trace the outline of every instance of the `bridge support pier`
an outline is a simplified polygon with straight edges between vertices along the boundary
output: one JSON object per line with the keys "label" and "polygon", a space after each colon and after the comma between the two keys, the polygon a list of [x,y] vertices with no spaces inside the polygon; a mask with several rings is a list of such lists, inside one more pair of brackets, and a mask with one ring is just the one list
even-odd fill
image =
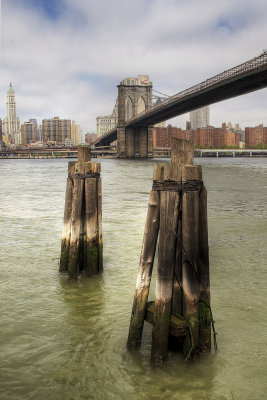
{"label": "bridge support pier", "polygon": [[118,156],[120,158],[144,158],[153,157],[153,134],[152,127],[117,127],[117,134]]}

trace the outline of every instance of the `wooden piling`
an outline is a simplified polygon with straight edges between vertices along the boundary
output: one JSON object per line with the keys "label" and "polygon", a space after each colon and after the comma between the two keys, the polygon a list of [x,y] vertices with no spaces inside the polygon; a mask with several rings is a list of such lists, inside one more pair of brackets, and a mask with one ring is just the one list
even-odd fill
{"label": "wooden piling", "polygon": [[152,190],[150,193],[146,222],[143,240],[143,244],[141,254],[137,279],[130,325],[127,345],[129,349],[134,348],[139,348],[141,344],[142,335],[146,309],[147,302],[149,291],[156,247],[159,227],[159,193]]}
{"label": "wooden piling", "polygon": [[69,251],[68,274],[70,278],[76,278],[82,267],[83,254],[83,217],[84,181],[81,176],[84,176],[84,163],[80,163],[78,162],[75,166],[75,176],[73,190],[73,197],[71,219],[71,234]]}
{"label": "wooden piling", "polygon": [[65,199],[64,222],[62,237],[61,246],[61,252],[59,272],[63,272],[68,270],[69,249],[71,233],[71,216],[72,208],[73,186],[73,180],[70,176],[74,175],[75,166],[76,162],[69,162],[68,166],[68,170],[69,176],[67,179],[66,192]]}
{"label": "wooden piling", "polygon": [[181,165],[179,164],[188,165],[192,165],[194,161],[194,146],[192,141],[175,138],[172,138],[171,145],[171,163],[174,165]]}
{"label": "wooden piling", "polygon": [[199,197],[199,243],[198,266],[198,272],[200,284],[200,288],[199,317],[199,344],[202,351],[211,351],[211,320],[210,297],[209,258],[208,233],[207,208],[207,191],[204,187],[200,192]]}
{"label": "wooden piling", "polygon": [[81,145],[79,146],[78,147],[78,163],[82,163],[89,162],[91,158],[91,150],[90,146],[85,145]]}
{"label": "wooden piling", "polygon": [[[184,345],[184,351],[187,356],[189,352],[193,353],[199,346],[199,337],[198,312],[200,289],[198,274],[198,262],[199,240],[199,191],[195,189],[196,190],[184,191],[182,195],[182,241],[183,245],[182,264],[182,276],[183,298],[183,316],[186,320],[188,324],[189,333]],[[200,166],[191,166],[187,165],[183,167],[182,178],[183,182],[193,181],[199,181],[202,179],[201,168]]]}
{"label": "wooden piling", "polygon": [[[102,226],[102,181],[101,177],[98,178],[97,187],[97,191],[98,195],[97,200],[97,214],[98,234],[98,270],[99,272],[103,270],[103,247]],[[101,167],[100,163],[99,165],[98,163],[99,167]],[[99,172],[100,174],[100,169]]]}
{"label": "wooden piling", "polygon": [[69,163],[69,176],[67,180],[64,220],[64,225],[61,248],[60,272],[67,271],[70,278],[77,278],[78,274],[83,271],[88,275],[92,275],[101,271],[103,267],[102,222],[101,191],[100,164],[90,162],[90,157],[91,151],[89,146],[78,146],[78,163]]}
{"label": "wooden piling", "polygon": [[182,315],[183,303],[182,279],[182,246],[181,242],[182,234],[182,198],[180,194],[179,195],[178,213],[177,234],[176,249],[175,258],[175,262],[173,280],[173,284],[172,307],[172,313],[175,314]]}
{"label": "wooden piling", "polygon": [[177,230],[179,196],[177,192],[163,191],[160,196],[160,225],[158,251],[158,267],[156,283],[155,304],[152,334],[152,342],[151,357],[152,361],[158,364],[166,360],[168,352],[169,327],[171,315],[172,293],[175,254],[176,242],[176,238],[174,234]]}
{"label": "wooden piling", "polygon": [[[171,164],[167,165],[157,164],[154,170],[153,189],[150,195],[149,205],[144,237],[128,339],[128,348],[140,348],[144,319],[152,324],[152,337],[151,360],[157,364],[164,362],[167,358],[170,336],[174,338],[171,343],[180,348],[182,343],[185,355],[187,360],[200,351],[210,350],[210,332],[211,318],[209,284],[208,230],[207,225],[207,192],[203,185],[201,166],[193,166],[194,150],[192,142],[176,138],[172,140]],[[153,264],[147,260],[153,261],[156,245],[158,235],[158,267],[157,271],[155,301],[147,302]],[[154,221],[159,221],[159,229],[151,223],[153,198],[156,206],[153,211],[157,215]]]}
{"label": "wooden piling", "polygon": [[[96,163],[85,163],[85,175],[88,174],[92,175],[85,179],[85,219],[84,232],[85,242],[84,240],[85,257],[84,270],[87,275],[92,275],[96,274],[99,270],[98,250],[98,177],[95,177],[93,174],[99,173],[97,169]],[[101,166],[98,164],[99,168]]]}

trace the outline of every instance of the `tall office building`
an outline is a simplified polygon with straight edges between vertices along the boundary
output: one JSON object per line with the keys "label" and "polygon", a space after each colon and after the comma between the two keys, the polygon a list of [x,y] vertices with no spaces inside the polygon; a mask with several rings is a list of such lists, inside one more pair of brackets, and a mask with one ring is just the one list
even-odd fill
{"label": "tall office building", "polygon": [[196,130],[199,128],[204,128],[209,126],[209,106],[207,106],[190,112],[190,126],[191,130]]}
{"label": "tall office building", "polygon": [[32,118],[28,120],[30,121],[29,122],[33,123],[34,127],[35,135],[35,139],[36,141],[40,141],[41,140],[40,137],[41,136],[39,131],[37,119]]}
{"label": "tall office building", "polygon": [[7,116],[4,120],[3,123],[3,132],[11,137],[11,141],[16,144],[20,144],[20,122],[16,115],[16,111],[15,92],[13,87],[12,86],[11,81],[7,92]]}
{"label": "tall office building", "polygon": [[60,117],[55,117],[52,119],[48,119],[42,120],[42,131],[43,143],[65,144],[69,144],[71,139],[71,120],[61,119],[58,118]]}
{"label": "tall office building", "polygon": [[24,122],[21,127],[21,144],[24,145],[30,144],[32,141],[36,141],[36,131],[35,126],[33,122],[29,121],[30,122]]}
{"label": "tall office building", "polygon": [[71,132],[71,142],[70,144],[74,145],[78,145],[82,143],[82,132],[83,132],[80,126],[81,125],[76,124],[76,122],[74,121],[72,121]]}
{"label": "tall office building", "polygon": [[118,99],[116,99],[116,102],[113,111],[111,115],[103,116],[98,116],[96,119],[96,123],[97,137],[100,137],[110,130],[117,126],[118,120]]}

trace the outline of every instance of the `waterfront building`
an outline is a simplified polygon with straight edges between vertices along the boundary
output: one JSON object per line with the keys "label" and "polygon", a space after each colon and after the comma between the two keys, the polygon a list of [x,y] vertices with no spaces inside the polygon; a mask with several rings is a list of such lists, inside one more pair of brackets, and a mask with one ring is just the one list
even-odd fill
{"label": "waterfront building", "polygon": [[29,122],[33,123],[35,129],[35,133],[37,134],[38,126],[37,119],[35,119],[31,118],[30,120],[29,118]]}
{"label": "waterfront building", "polygon": [[71,144],[73,145],[77,145],[81,144],[83,140],[82,139],[82,130],[80,126],[81,125],[76,124],[76,122],[74,121],[72,121],[71,130]]}
{"label": "waterfront building", "polygon": [[51,119],[46,119],[42,120],[42,131],[43,143],[48,144],[48,143],[64,145],[66,142],[70,143],[71,139],[71,120],[63,119],[58,118],[60,117],[55,117]]}
{"label": "waterfront building", "polygon": [[206,106],[190,112],[190,129],[192,130],[196,130],[199,128],[204,128],[209,126],[209,116],[210,118],[209,110],[209,106]]}
{"label": "waterfront building", "polygon": [[34,123],[30,121],[28,122],[24,122],[21,127],[21,144],[23,145],[27,145],[34,141],[36,141],[36,128]]}
{"label": "waterfront building", "polygon": [[1,151],[5,151],[6,149],[6,145],[4,141],[0,139],[0,149]]}
{"label": "waterfront building", "polygon": [[186,130],[191,130],[191,125],[190,121],[186,121]]}
{"label": "waterfront building", "polygon": [[37,119],[33,118],[32,118],[28,120],[30,121],[28,122],[32,122],[34,124],[35,132],[35,137],[37,142],[42,140],[42,132],[41,125],[38,125],[38,123]]}
{"label": "waterfront building", "polygon": [[206,128],[200,128],[193,132],[194,144],[202,148],[219,148],[223,147],[232,146],[238,148],[241,137],[241,135],[231,130],[228,130],[224,127],[218,128],[209,126]]}
{"label": "waterfront building", "polygon": [[85,141],[87,144],[91,144],[93,142],[97,139],[97,137],[96,133],[89,133],[89,132],[85,134]]}
{"label": "waterfront building", "polygon": [[19,144],[21,143],[20,128],[20,122],[16,115],[16,110],[15,91],[13,87],[11,81],[8,89],[7,92],[7,115],[3,122],[3,133],[10,136],[12,143]]}
{"label": "waterfront building", "polygon": [[96,125],[97,137],[99,137],[103,135],[110,130],[117,126],[118,122],[118,99],[116,99],[116,102],[113,110],[111,115],[103,116],[98,116],[96,119]]}
{"label": "waterfront building", "polygon": [[263,124],[261,124],[255,127],[246,127],[245,130],[245,147],[248,148],[252,147],[259,146],[262,144],[267,146],[267,127],[263,127]]}
{"label": "waterfront building", "polygon": [[199,128],[195,130],[182,130],[181,128],[173,127],[169,125],[165,128],[161,128],[153,127],[153,143],[154,147],[171,147],[171,138],[174,137],[182,139],[189,140],[193,141],[195,146],[202,148],[220,148],[226,146],[234,146],[238,149],[241,138],[241,134],[231,130],[227,130],[223,123],[222,128],[217,128],[210,126],[203,128]]}
{"label": "waterfront building", "polygon": [[5,144],[7,147],[10,143],[10,137],[8,135],[4,134],[2,136],[2,140]]}
{"label": "waterfront building", "polygon": [[39,125],[38,128],[38,141],[42,142],[43,141],[42,126],[43,125]]}
{"label": "waterfront building", "polygon": [[228,124],[224,123],[223,122],[222,127],[226,129],[228,131],[233,131],[241,135],[241,140],[244,141],[245,141],[245,131],[241,129],[241,126],[240,128],[239,123],[237,123],[233,126],[231,122],[226,123]]}
{"label": "waterfront building", "polygon": [[180,128],[174,127],[170,124],[166,127],[158,127],[154,126],[153,131],[153,147],[171,147],[171,138],[173,137],[181,139],[192,140],[193,140],[193,133],[189,130],[184,131]]}

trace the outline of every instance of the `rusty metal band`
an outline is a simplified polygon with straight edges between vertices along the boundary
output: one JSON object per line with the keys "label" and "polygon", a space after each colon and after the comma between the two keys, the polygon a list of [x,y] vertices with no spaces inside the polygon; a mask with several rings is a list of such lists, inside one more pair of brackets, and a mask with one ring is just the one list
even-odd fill
{"label": "rusty metal band", "polygon": [[78,179],[95,178],[100,178],[100,173],[96,172],[97,173],[89,172],[85,173],[87,174],[68,174],[68,177],[74,179]]}
{"label": "rusty metal band", "polygon": [[195,191],[202,190],[204,187],[203,181],[197,180],[189,180],[185,182],[171,181],[173,180],[166,180],[162,182],[153,180],[153,183],[152,190],[159,191],[172,191],[176,192],[185,191]]}

